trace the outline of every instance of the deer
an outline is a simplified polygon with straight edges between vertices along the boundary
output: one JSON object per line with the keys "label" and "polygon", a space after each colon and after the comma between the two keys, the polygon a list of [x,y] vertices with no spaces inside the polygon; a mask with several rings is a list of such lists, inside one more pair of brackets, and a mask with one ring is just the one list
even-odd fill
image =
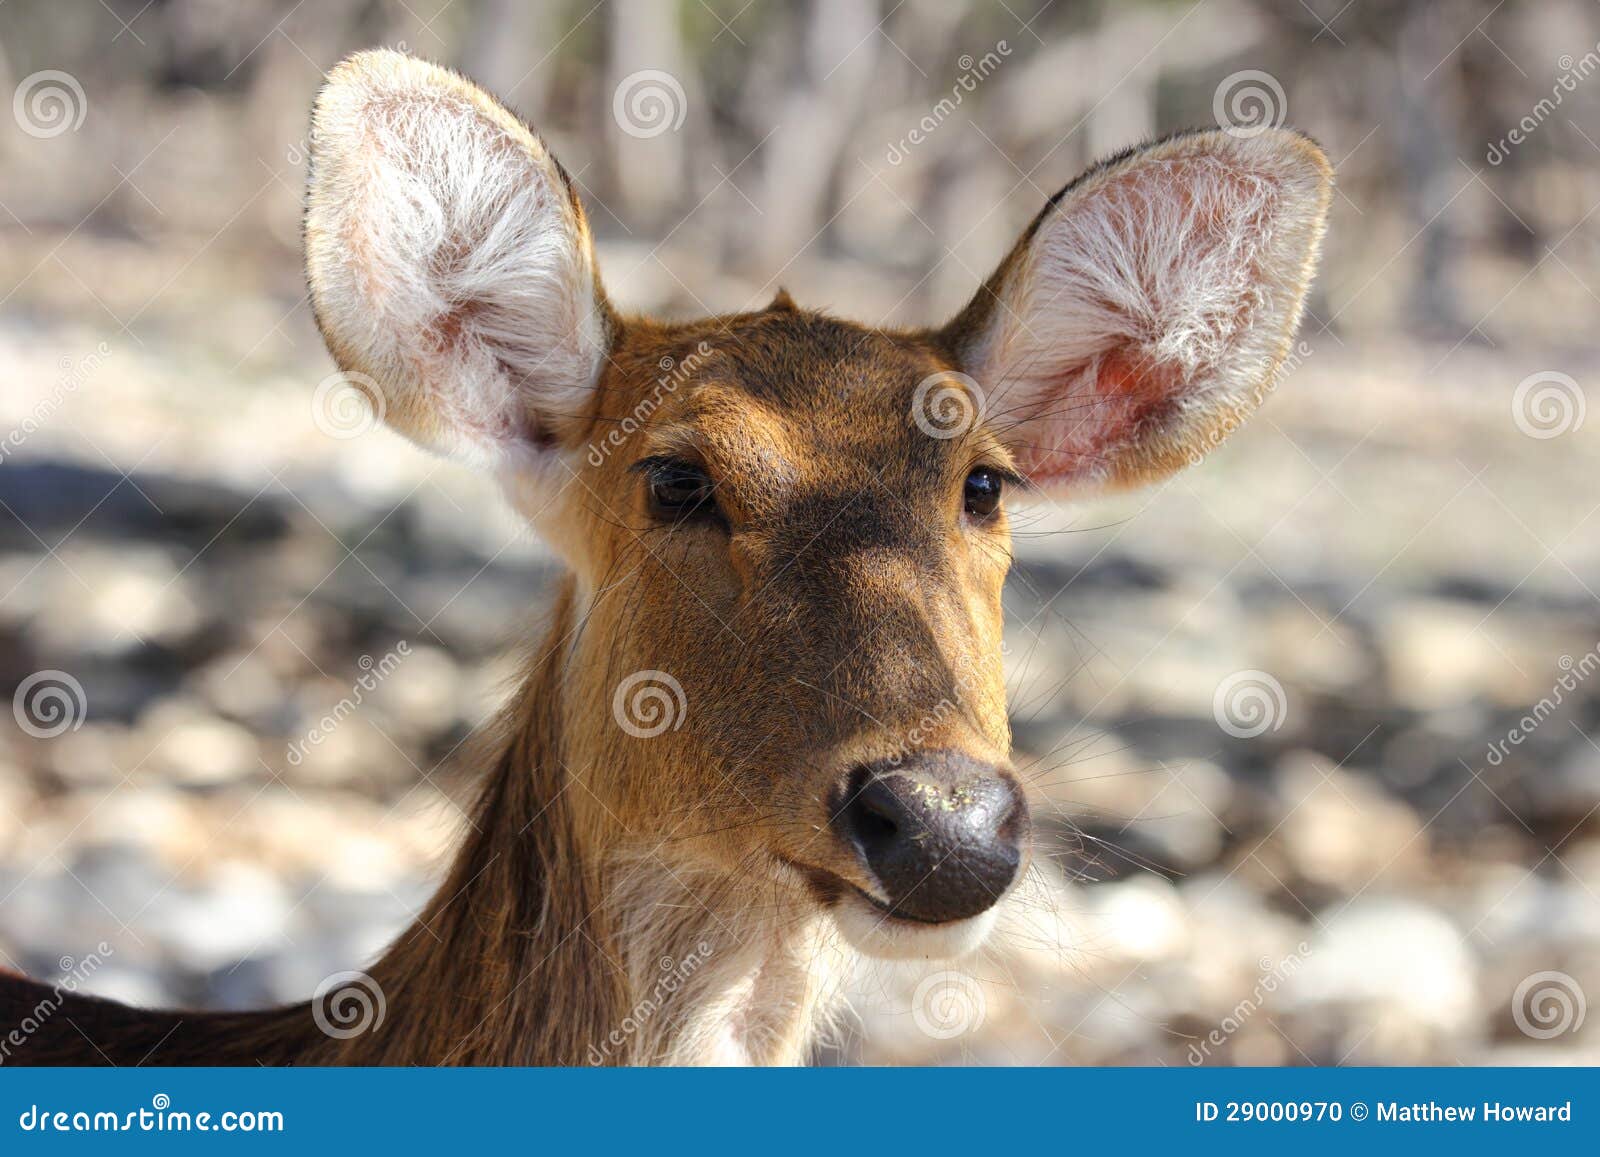
{"label": "deer", "polygon": [[[315,100],[303,238],[311,303],[329,353],[390,427],[423,448],[480,469],[565,565],[543,635],[477,757],[486,768],[465,840],[432,901],[360,980],[292,1006],[236,1013],[141,1010],[11,976],[0,979],[0,1031],[31,1019],[12,1063],[801,1065],[837,1010],[839,971],[854,959],[954,959],[980,949],[1038,867],[1024,782],[1010,756],[1001,592],[1012,559],[1010,509],[1018,498],[1082,497],[1163,480],[1225,439],[1268,393],[1299,325],[1325,229],[1334,173],[1319,146],[1292,129],[1194,129],[1129,149],[1096,165],[1050,198],[963,310],[936,328],[878,328],[801,307],[783,290],[761,310],[671,322],[621,312],[606,295],[576,184],[529,125],[465,76],[408,55],[379,49],[340,62]],[[349,1031],[351,998],[375,1013]]]}

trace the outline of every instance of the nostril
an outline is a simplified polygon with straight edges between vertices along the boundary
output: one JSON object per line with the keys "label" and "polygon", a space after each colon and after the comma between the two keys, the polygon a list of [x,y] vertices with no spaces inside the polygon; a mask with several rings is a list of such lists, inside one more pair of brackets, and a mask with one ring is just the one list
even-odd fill
{"label": "nostril", "polygon": [[874,844],[892,840],[898,836],[899,826],[883,802],[869,798],[862,798],[856,804],[861,813],[855,826],[858,837],[865,843]]}
{"label": "nostril", "polygon": [[834,802],[834,819],[857,845],[869,864],[883,855],[900,840],[905,817],[904,810],[896,796],[883,788],[869,768],[859,766],[851,773]]}
{"label": "nostril", "polygon": [[833,829],[851,847],[887,898],[892,914],[934,923],[972,916],[989,908],[1010,885],[1020,867],[1029,827],[1027,809],[1013,778],[1004,771],[951,752],[929,752],[909,761],[858,767],[837,786],[829,802]]}

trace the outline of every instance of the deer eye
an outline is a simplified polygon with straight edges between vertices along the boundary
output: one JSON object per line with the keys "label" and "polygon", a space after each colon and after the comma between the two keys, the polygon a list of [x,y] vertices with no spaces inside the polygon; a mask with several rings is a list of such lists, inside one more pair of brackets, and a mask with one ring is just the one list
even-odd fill
{"label": "deer eye", "polygon": [[646,476],[650,513],[655,517],[669,521],[682,521],[695,515],[714,513],[713,483],[701,468],[691,463],[678,460],[649,460],[640,464]]}
{"label": "deer eye", "polygon": [[964,486],[964,511],[970,516],[981,519],[989,518],[998,509],[1003,491],[1003,474],[991,468],[981,466],[972,470],[967,477]]}

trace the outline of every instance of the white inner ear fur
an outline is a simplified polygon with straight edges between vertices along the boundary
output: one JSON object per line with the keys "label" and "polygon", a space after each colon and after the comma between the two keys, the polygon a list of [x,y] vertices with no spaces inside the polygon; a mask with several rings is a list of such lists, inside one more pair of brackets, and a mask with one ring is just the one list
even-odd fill
{"label": "white inner ear fur", "polygon": [[563,422],[582,413],[605,356],[608,330],[584,223],[548,151],[515,117],[470,83],[442,69],[393,52],[371,52],[353,57],[335,70],[316,105],[307,228],[308,268],[317,311],[330,347],[344,369],[367,374],[379,384],[390,423],[425,446],[487,466],[501,467],[534,461],[538,444]]}
{"label": "white inner ear fur", "polygon": [[1296,326],[1313,268],[1330,186],[1327,165],[1313,145],[1289,133],[1276,133],[1248,140],[1212,133],[1174,139],[1143,150],[1086,179],[1051,210],[1007,272],[991,317],[966,357],[987,397],[987,409],[1030,473],[1042,480],[1116,484],[1135,482],[1173,468],[1222,427],[1230,430],[1250,411],[1284,353]]}

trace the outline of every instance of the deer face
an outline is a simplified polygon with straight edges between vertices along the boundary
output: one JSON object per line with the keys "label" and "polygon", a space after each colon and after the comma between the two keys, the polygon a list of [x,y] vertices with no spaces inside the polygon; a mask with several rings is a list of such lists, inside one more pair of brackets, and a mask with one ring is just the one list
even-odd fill
{"label": "deer face", "polygon": [[[1028,823],[1018,784],[1005,765],[1009,747],[1001,663],[1001,589],[1010,554],[1002,490],[1017,468],[1001,441],[976,422],[952,436],[915,417],[922,382],[959,393],[948,357],[928,337],[886,335],[780,305],[760,313],[678,328],[624,327],[601,385],[598,452],[588,453],[550,534],[570,548],[593,608],[573,663],[588,700],[612,708],[589,718],[586,749],[606,752],[610,793],[651,832],[716,832],[707,843],[732,871],[786,873],[819,902],[843,914],[860,941],[888,943],[900,931],[959,925],[967,930],[1006,892],[1021,869]],[[675,390],[655,405],[663,364],[679,377]],[[608,439],[643,408],[652,411],[619,445]],[[519,500],[524,509],[541,501],[537,487]]]}
{"label": "deer face", "polygon": [[339,67],[317,104],[306,238],[314,306],[332,353],[396,428],[424,445],[484,466],[575,572],[576,627],[565,640],[562,743],[583,824],[596,839],[647,853],[665,845],[732,879],[785,890],[830,913],[847,940],[875,956],[954,954],[977,943],[1027,863],[1028,810],[1008,759],[1000,593],[1011,555],[1007,507],[1019,491],[1130,485],[1169,473],[1226,435],[1259,401],[1296,327],[1329,196],[1329,168],[1315,147],[1291,133],[1185,135],[1123,155],[1054,197],[966,310],[940,330],[886,333],[799,310],[783,295],[763,311],[673,326],[617,315],[600,287],[583,212],[566,176],[539,140],[495,101],[454,74],[393,53],[366,53]]}

